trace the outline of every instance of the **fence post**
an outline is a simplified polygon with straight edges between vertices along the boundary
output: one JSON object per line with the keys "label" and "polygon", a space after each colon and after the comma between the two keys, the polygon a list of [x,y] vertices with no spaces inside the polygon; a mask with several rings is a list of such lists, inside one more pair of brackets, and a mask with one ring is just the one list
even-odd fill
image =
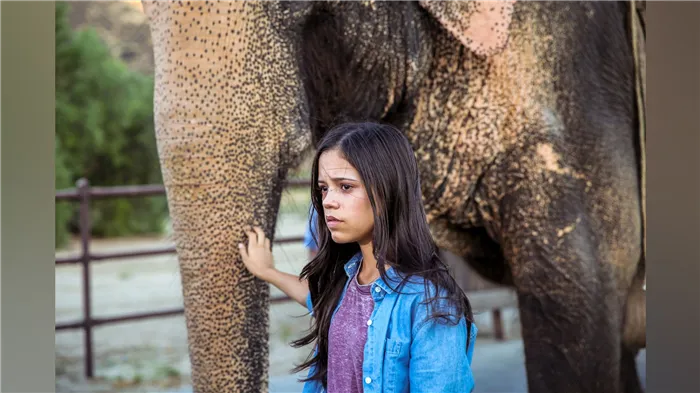
{"label": "fence post", "polygon": [[500,341],[504,340],[505,335],[504,332],[504,328],[502,318],[501,309],[493,309],[492,313],[494,328],[494,335],[496,340]]}
{"label": "fence post", "polygon": [[91,313],[90,266],[90,245],[91,231],[90,208],[90,190],[89,181],[84,178],[80,178],[76,184],[79,194],[80,201],[79,216],[79,223],[81,242],[81,259],[83,275],[82,285],[83,289],[84,340],[86,355],[85,365],[86,377],[89,379],[94,377],[93,362],[92,333],[93,323]]}

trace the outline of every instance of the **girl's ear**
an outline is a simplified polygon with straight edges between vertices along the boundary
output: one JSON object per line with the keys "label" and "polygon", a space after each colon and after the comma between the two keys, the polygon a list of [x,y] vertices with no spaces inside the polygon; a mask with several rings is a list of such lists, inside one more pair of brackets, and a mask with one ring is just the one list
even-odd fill
{"label": "girl's ear", "polygon": [[452,34],[464,45],[476,54],[482,56],[487,56],[495,54],[501,51],[507,43],[509,28],[512,16],[515,0],[463,1],[420,0],[419,4],[438,20],[442,26]]}

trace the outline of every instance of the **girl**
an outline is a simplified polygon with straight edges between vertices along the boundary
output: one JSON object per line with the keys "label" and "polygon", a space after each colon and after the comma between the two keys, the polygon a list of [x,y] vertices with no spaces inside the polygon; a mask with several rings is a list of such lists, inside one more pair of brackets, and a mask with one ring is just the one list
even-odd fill
{"label": "girl", "polygon": [[274,285],[308,309],[314,318],[309,334],[292,343],[296,347],[316,343],[313,355],[293,371],[309,368],[303,392],[355,393],[366,392],[472,392],[474,383],[470,367],[477,329],[473,322],[470,303],[438,256],[438,250],[429,230],[422,201],[418,169],[411,147],[401,132],[392,126],[373,123],[346,123],[331,129],[320,143],[312,166],[312,203],[317,215],[318,253],[303,269],[299,277],[278,271],[274,267],[269,240],[259,227],[247,232],[249,246],[239,245],[243,262],[253,275]]}

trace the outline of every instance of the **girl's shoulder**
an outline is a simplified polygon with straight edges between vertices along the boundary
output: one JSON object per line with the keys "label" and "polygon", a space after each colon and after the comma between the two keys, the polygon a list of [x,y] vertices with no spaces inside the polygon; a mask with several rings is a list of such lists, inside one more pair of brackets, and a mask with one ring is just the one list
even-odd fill
{"label": "girl's shoulder", "polygon": [[439,287],[429,280],[421,276],[413,275],[406,278],[396,292],[397,296],[397,301],[407,312],[406,308],[410,308],[411,313],[418,321],[427,315],[431,315],[435,313],[456,315],[456,309],[449,299],[445,288]]}
{"label": "girl's shoulder", "polygon": [[413,275],[407,276],[400,274],[396,274],[396,278],[392,282],[392,284],[399,284],[396,291],[398,295],[407,298],[411,298],[415,300],[424,300],[438,296],[446,296],[446,290],[443,288],[438,288],[435,283],[426,278],[419,275]]}

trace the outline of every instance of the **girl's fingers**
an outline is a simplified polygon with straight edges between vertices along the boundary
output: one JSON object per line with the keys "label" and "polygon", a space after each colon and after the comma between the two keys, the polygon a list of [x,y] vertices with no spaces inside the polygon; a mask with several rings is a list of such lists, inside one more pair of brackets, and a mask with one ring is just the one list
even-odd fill
{"label": "girl's fingers", "polygon": [[261,228],[256,226],[254,229],[258,236],[257,237],[257,244],[260,245],[264,245],[264,244],[266,237],[264,233]]}
{"label": "girl's fingers", "polygon": [[256,226],[251,228],[246,226],[245,231],[248,238],[248,247],[261,246],[269,250],[270,248],[270,239],[266,237],[264,232],[263,232],[262,228]]}
{"label": "girl's fingers", "polygon": [[247,234],[249,242],[249,246],[251,246],[257,244],[256,237],[257,237],[255,232],[251,231],[246,231],[246,236]]}
{"label": "girl's fingers", "polygon": [[248,256],[247,251],[244,244],[240,243],[238,245],[243,260],[247,260]]}

